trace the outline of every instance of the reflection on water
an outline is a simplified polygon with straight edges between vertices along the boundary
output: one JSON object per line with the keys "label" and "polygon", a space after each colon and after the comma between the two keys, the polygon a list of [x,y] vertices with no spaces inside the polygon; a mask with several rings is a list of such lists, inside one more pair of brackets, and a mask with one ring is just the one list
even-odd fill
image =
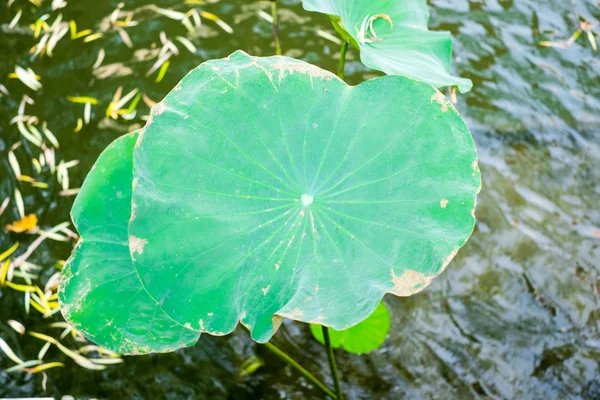
{"label": "reflection on water", "polygon": [[[348,398],[411,398],[600,399],[600,59],[583,36],[567,49],[538,47],[538,41],[564,41],[577,29],[580,17],[598,25],[600,9],[596,1],[474,0],[432,0],[432,26],[454,32],[457,71],[475,82],[474,91],[459,97],[458,108],[472,129],[479,149],[484,186],[479,198],[478,221],[475,234],[447,271],[423,292],[410,298],[385,298],[393,313],[392,331],[382,350],[361,357],[338,354]],[[106,122],[102,105],[93,108],[91,123],[77,133],[72,132],[84,109],[65,100],[68,95],[95,96],[106,106],[120,85],[125,93],[137,87],[157,102],[187,71],[206,59],[222,57],[239,48],[255,55],[272,55],[270,25],[255,14],[269,5],[265,2],[212,2],[204,7],[234,27],[232,36],[206,20],[196,34],[187,36],[199,48],[194,55],[185,50],[173,57],[166,78],[158,84],[144,77],[161,45],[159,35],[163,30],[169,38],[187,33],[182,24],[140,8],[144,2],[137,0],[124,5],[142,24],[127,29],[135,48],[129,50],[115,32],[90,44],[66,40],[57,47],[53,58],[43,57],[30,64],[45,85],[27,111],[46,121],[61,142],[61,158],[82,160],[71,173],[72,187],[77,187],[101,150],[114,138],[144,122],[139,118]],[[74,367],[49,372],[47,395],[69,395],[108,398],[308,398],[320,394],[262,348],[251,343],[242,331],[223,339],[203,336],[197,346],[170,354],[128,358],[124,364],[96,374]],[[18,138],[17,129],[8,123],[16,114],[24,88],[18,81],[6,78],[16,64],[29,65],[28,49],[36,43],[28,28],[8,32],[7,25],[14,14],[0,11],[0,81],[12,94],[0,98],[0,200],[13,191],[15,185],[4,153]],[[334,33],[325,17],[304,12],[296,0],[281,1],[282,43],[285,53],[335,71],[338,46],[315,34],[317,28]],[[304,326],[286,322],[274,340],[309,368],[329,380],[325,355]],[[39,319],[23,316],[22,297],[0,290],[1,335],[23,354],[37,354],[39,343],[19,338],[4,323],[10,317],[40,327]],[[24,190],[26,208],[37,213],[44,227],[67,220],[72,198]],[[80,30],[106,24],[117,2],[72,1],[63,11],[67,20],[76,19]],[[0,396],[42,395],[39,377],[0,372]],[[51,270],[54,260],[68,257],[70,246],[51,243],[39,250],[35,261]],[[256,352],[266,360],[266,366],[251,377],[237,378],[238,365]],[[347,72],[351,84],[379,74],[359,64],[357,54],[351,51]],[[100,47],[107,52],[102,68],[91,72]],[[17,212],[12,209],[0,217],[0,226],[12,221]],[[0,249],[5,249],[15,239],[1,233]],[[180,2],[164,0],[159,6],[184,8]]]}

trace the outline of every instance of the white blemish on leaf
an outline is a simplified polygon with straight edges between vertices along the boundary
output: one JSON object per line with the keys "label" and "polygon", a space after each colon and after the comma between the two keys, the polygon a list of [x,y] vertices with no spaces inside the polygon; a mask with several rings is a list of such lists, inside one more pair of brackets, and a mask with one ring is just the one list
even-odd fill
{"label": "white blemish on leaf", "polygon": [[263,293],[264,296],[265,294],[265,297],[268,292],[270,288],[270,285],[269,285],[266,287],[261,289],[261,290]]}
{"label": "white blemish on leaf", "polygon": [[283,321],[283,317],[277,315],[273,315],[272,317],[273,327],[273,333],[276,333]]}
{"label": "white blemish on leaf", "polygon": [[321,314],[314,319],[309,322],[309,323],[316,324],[321,324],[322,322],[323,321],[327,319],[327,317]]}
{"label": "white blemish on leaf", "polygon": [[471,168],[475,171],[479,170],[478,169],[478,159],[475,159],[471,165]]}
{"label": "white blemish on leaf", "polygon": [[408,297],[422,290],[431,283],[434,276],[433,275],[427,276],[425,274],[411,270],[406,270],[399,276],[396,275],[393,269],[391,269],[393,287],[389,291],[397,296]]}
{"label": "white blemish on leaf", "polygon": [[186,323],[185,322],[184,327],[188,329],[192,329],[191,323]]}
{"label": "white blemish on leaf", "polygon": [[288,313],[284,314],[285,313],[281,313],[279,314],[283,316],[292,319],[296,319],[302,317],[304,314],[305,313],[301,310],[297,308]]}
{"label": "white blemish on leaf", "polygon": [[440,207],[444,209],[445,209],[448,203],[448,200],[446,199],[442,199],[440,202]]}
{"label": "white blemish on leaf", "polygon": [[132,256],[135,254],[142,254],[143,252],[144,246],[149,242],[145,239],[138,238],[134,236],[129,236],[129,244],[130,252]]}
{"label": "white blemish on leaf", "polygon": [[432,96],[430,100],[431,103],[435,101],[436,102],[442,106],[441,109],[443,113],[448,111],[449,105],[450,107],[450,103],[448,100],[440,91],[436,89],[436,92]]}
{"label": "white blemish on leaf", "polygon": [[199,326],[201,331],[205,331],[204,324],[202,319],[199,319]]}
{"label": "white blemish on leaf", "polygon": [[316,230],[314,216],[311,210],[309,210],[309,214],[310,216],[312,233],[316,235],[317,239],[317,240],[321,238],[320,237],[318,234]]}
{"label": "white blemish on leaf", "polygon": [[206,314],[208,315],[207,316],[211,317],[215,314],[211,312],[210,312]]}
{"label": "white blemish on leaf", "polygon": [[131,209],[130,222],[134,220],[136,217],[136,208],[137,206],[133,200],[131,202]]}
{"label": "white blemish on leaf", "polygon": [[153,106],[151,110],[151,115],[153,116],[157,116],[163,114],[166,109],[166,107],[164,103],[162,102],[160,102]]}
{"label": "white blemish on leaf", "polygon": [[[138,137],[136,141],[135,148],[139,148],[142,142],[144,135],[144,130],[140,130]],[[148,121],[149,124],[152,121]]]}
{"label": "white blemish on leaf", "polygon": [[442,269],[441,267],[440,273],[444,271],[445,269],[456,255],[457,255],[458,251],[458,248],[454,248],[452,252],[445,258],[442,264]]}
{"label": "white blemish on leaf", "polygon": [[286,71],[290,76],[297,72],[301,74],[307,74],[310,78],[311,84],[314,88],[313,82],[313,78],[316,78],[325,80],[340,79],[335,74],[310,64],[302,62],[293,62],[287,61],[283,58],[279,58],[276,63],[272,66],[274,70],[279,71],[279,77],[278,75],[279,84],[284,79]]}

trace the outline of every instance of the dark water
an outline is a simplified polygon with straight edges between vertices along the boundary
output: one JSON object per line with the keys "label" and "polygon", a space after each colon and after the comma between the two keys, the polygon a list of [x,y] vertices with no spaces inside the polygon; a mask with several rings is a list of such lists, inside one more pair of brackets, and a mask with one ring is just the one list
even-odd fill
{"label": "dark water", "polygon": [[[474,81],[474,91],[459,97],[458,108],[471,128],[478,146],[484,186],[479,199],[477,231],[445,273],[423,292],[410,298],[385,298],[393,314],[391,334],[382,349],[363,357],[337,353],[345,390],[349,399],[600,399],[600,52],[594,53],[584,34],[568,49],[538,47],[537,42],[566,40],[578,27],[580,17],[598,25],[600,8],[596,0],[433,0],[432,26],[455,34],[456,71]],[[100,151],[115,137],[144,123],[139,116],[148,112],[144,104],[133,121],[107,121],[104,117],[105,108],[120,85],[126,93],[137,87],[155,101],[160,100],[188,70],[207,59],[223,57],[240,48],[254,55],[272,55],[270,25],[256,16],[257,9],[268,10],[268,2],[210,1],[202,8],[217,14],[235,29],[231,36],[208,20],[191,39],[199,50],[192,55],[180,45],[181,55],[173,57],[166,78],[159,84],[143,76],[155,60],[150,58],[161,46],[159,35],[164,30],[169,38],[187,33],[180,23],[141,9],[134,14],[140,25],[126,29],[135,45],[130,50],[113,30],[101,39],[87,44],[64,37],[55,49],[54,56],[32,60],[27,51],[37,42],[26,25],[43,13],[37,10],[33,17],[27,1],[17,0],[10,10],[0,4],[0,81],[11,93],[0,98],[0,201],[13,193],[16,183],[7,161],[7,149],[20,138],[16,126],[8,124],[15,115],[23,93],[28,93],[36,102],[26,112],[46,121],[61,143],[57,158],[82,162],[70,171],[71,187],[78,187]],[[126,358],[125,363],[96,373],[79,368],[52,348],[46,359],[66,361],[67,368],[50,370],[46,393],[42,391],[40,375],[0,372],[0,397],[72,395],[76,397],[119,398],[296,399],[319,398],[320,393],[263,348],[251,342],[243,331],[222,339],[204,335],[196,346],[170,354]],[[335,71],[338,46],[314,34],[318,28],[334,33],[325,17],[304,12],[296,0],[281,1],[282,42],[284,53]],[[17,319],[33,330],[50,332],[38,314],[24,315],[22,297],[11,290],[0,288],[0,335],[24,358],[35,358],[42,342],[18,335],[5,324],[7,319]],[[324,351],[311,337],[307,326],[286,322],[273,341],[330,384]],[[33,189],[21,182],[27,212],[35,212],[46,229],[66,220],[73,198],[60,196],[56,179],[46,173],[49,190]],[[117,1],[71,1],[61,10],[66,20],[76,19],[79,29],[105,27]],[[52,274],[55,261],[68,257],[72,245],[49,241],[36,252],[32,261],[45,267],[43,280]],[[93,108],[91,123],[75,134],[76,119],[83,116],[83,106],[66,102],[67,95],[94,95],[101,103]],[[16,64],[30,67],[42,77],[43,91],[33,92],[8,75]],[[352,50],[347,70],[349,83],[378,75],[360,64]],[[267,364],[249,377],[237,377],[241,363],[255,353]],[[27,158],[39,154],[32,145],[17,150],[24,175],[32,175]],[[16,240],[28,243],[30,236],[1,233],[0,248],[2,252]],[[7,26],[18,7],[26,8],[19,28],[9,31]],[[0,226],[18,219],[14,201],[0,218]],[[102,73],[91,73],[100,47],[106,50]],[[185,11],[192,6],[170,0],[162,0],[156,4]],[[124,10],[137,10],[144,1],[126,1]],[[0,368],[14,365],[0,354]]]}

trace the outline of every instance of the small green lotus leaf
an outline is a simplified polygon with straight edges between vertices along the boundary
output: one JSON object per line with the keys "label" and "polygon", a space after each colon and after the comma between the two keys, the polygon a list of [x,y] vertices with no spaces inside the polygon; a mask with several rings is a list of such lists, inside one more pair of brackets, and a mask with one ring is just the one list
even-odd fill
{"label": "small green lotus leaf", "polygon": [[[381,346],[384,342],[390,329],[391,325],[389,311],[382,301],[368,318],[348,329],[340,331],[329,329],[331,343],[334,348],[342,348],[350,353],[361,354],[373,351]],[[311,332],[317,341],[324,344],[322,325],[312,324],[310,326]]]}
{"label": "small green lotus leaf", "polygon": [[137,131],[117,139],[103,152],[85,181],[72,209],[72,218],[82,238],[65,266],[59,292],[61,311],[67,321],[96,343],[110,348],[122,354],[139,354],[172,350],[197,341],[199,333],[185,328],[169,318],[143,287],[130,258],[127,230],[131,209],[131,193],[133,148],[137,139]]}
{"label": "small green lotus leaf", "polygon": [[342,37],[352,36],[351,42],[359,48],[362,62],[369,67],[393,75],[403,75],[427,82],[437,87],[448,86],[457,86],[461,92],[468,92],[472,87],[472,81],[451,75],[452,39],[449,32],[429,31],[427,27],[429,16],[426,0],[303,0],[304,9],[330,15],[337,31],[342,33]]}
{"label": "small green lotus leaf", "polygon": [[256,58],[239,51],[224,59],[208,61],[189,73],[155,108],[134,149],[134,178],[129,245],[142,284],[170,318],[188,328],[217,335],[229,334],[240,321],[250,329],[254,339],[263,343],[271,338],[283,317],[329,326],[342,331],[369,317],[387,292],[407,297],[425,288],[448,264],[473,231],[476,195],[481,184],[474,142],[464,122],[444,96],[431,85],[400,76],[383,76],[352,87],[325,70],[287,57]]}

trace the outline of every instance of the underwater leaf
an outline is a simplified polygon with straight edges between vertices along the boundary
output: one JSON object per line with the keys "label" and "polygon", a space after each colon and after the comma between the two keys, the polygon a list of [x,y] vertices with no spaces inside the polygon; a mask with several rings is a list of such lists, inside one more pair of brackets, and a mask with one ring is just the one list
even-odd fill
{"label": "underwater leaf", "polygon": [[283,317],[330,326],[338,330],[348,329],[370,315],[387,292],[407,297],[425,288],[448,264],[473,231],[476,195],[481,184],[475,147],[468,128],[447,99],[431,85],[400,76],[383,76],[352,87],[325,70],[287,57],[256,58],[239,51],[224,59],[208,61],[192,71],[155,107],[134,149],[134,178],[129,239],[130,250],[143,287],[158,301],[163,312],[180,325],[219,336],[233,331],[239,320],[251,330],[253,339],[263,343],[272,337]]}
{"label": "underwater leaf", "polygon": [[[340,331],[329,329],[331,343],[334,348],[342,348],[351,353],[360,354],[369,352],[374,350],[381,346],[384,342],[390,329],[390,315],[385,303],[381,302],[370,316],[356,325],[348,329]],[[321,344],[325,344],[321,325],[311,324],[310,328],[313,335]]]}
{"label": "underwater leaf", "polygon": [[141,354],[153,351],[167,351],[195,343],[199,334],[179,325],[168,317],[142,286],[129,254],[127,228],[131,209],[132,157],[137,133],[131,133],[116,140],[103,152],[85,181],[72,209],[72,218],[82,238],[64,268],[59,293],[61,311],[67,321],[96,343],[107,346],[122,354]]}
{"label": "underwater leaf", "polygon": [[426,0],[302,0],[305,10],[323,13],[329,15],[335,28],[343,38],[359,48],[362,62],[369,67],[393,75],[403,75],[429,83],[437,87],[448,86],[457,86],[461,92],[468,92],[472,86],[471,80],[451,75],[452,39],[449,32],[431,31],[427,28],[429,13]]}

